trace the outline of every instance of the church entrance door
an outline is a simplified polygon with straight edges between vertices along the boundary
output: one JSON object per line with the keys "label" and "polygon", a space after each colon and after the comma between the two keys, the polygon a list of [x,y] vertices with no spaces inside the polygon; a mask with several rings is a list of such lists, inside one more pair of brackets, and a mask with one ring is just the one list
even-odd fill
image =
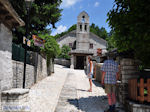
{"label": "church entrance door", "polygon": [[76,69],[84,69],[85,56],[77,56],[76,59]]}

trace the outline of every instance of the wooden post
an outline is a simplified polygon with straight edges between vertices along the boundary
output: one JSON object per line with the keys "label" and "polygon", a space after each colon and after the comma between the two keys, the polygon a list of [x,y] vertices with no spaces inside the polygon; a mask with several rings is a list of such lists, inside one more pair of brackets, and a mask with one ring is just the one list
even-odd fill
{"label": "wooden post", "polygon": [[144,102],[144,79],[141,78],[140,80],[139,89],[139,94],[140,94],[139,98],[138,98],[140,102]]}
{"label": "wooden post", "polygon": [[138,84],[137,83],[137,79],[130,79],[128,82],[129,86],[128,84],[129,87],[128,88],[129,95],[128,93],[130,99],[137,101],[138,97],[137,99],[137,90]]}
{"label": "wooden post", "polygon": [[147,79],[147,102],[150,102],[150,79]]}
{"label": "wooden post", "polygon": [[138,84],[137,83],[137,79],[133,79],[133,81],[134,85],[133,83],[134,89],[131,91],[134,91],[133,98],[134,96],[134,100],[137,100],[137,90]]}

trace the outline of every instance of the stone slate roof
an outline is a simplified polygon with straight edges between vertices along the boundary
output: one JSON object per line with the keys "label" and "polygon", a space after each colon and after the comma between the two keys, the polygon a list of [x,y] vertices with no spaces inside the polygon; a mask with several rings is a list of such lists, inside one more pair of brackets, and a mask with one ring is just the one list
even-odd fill
{"label": "stone slate roof", "polygon": [[74,30],[70,32],[61,37],[55,40],[57,41],[57,42],[62,40],[66,38],[67,37],[72,34],[75,35],[76,38],[76,30]]}
{"label": "stone slate roof", "polygon": [[0,23],[2,23],[7,27],[10,29],[14,27],[20,26],[24,26],[25,24],[21,18],[20,20],[20,18],[9,2],[8,0],[0,0]]}
{"label": "stone slate roof", "polygon": [[[70,32],[61,37],[56,40],[58,42],[64,39],[70,35],[73,35],[71,34],[75,35],[75,39],[76,37],[76,30],[74,30]],[[100,40],[105,44],[107,44],[107,41],[102,38],[101,38],[95,34],[91,32],[90,31],[90,35],[92,35]]]}

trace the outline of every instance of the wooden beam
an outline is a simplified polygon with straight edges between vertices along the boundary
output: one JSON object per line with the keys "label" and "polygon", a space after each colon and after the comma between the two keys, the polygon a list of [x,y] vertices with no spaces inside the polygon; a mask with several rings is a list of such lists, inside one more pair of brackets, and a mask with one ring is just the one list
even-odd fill
{"label": "wooden beam", "polygon": [[[14,21],[18,22],[20,26],[24,26],[25,24],[21,18],[20,20],[20,18],[11,5],[8,0],[0,0],[0,4],[3,6],[1,7],[0,8],[5,10],[9,12],[9,16],[10,14],[14,20]],[[3,13],[5,13],[4,11]],[[0,10],[0,12],[1,12],[1,11]]]}

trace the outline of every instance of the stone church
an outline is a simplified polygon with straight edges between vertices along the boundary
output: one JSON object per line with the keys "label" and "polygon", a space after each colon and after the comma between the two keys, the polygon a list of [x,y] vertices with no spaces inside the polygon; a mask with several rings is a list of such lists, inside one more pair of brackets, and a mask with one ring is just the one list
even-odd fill
{"label": "stone church", "polygon": [[77,18],[77,29],[73,31],[72,31],[67,34],[63,36],[58,39],[57,40],[57,41],[61,48],[63,45],[67,45],[72,49],[70,53],[71,57],[71,63],[70,67],[74,69],[84,69],[86,66],[88,62],[88,57],[89,55],[94,56],[98,55],[97,54],[97,50],[98,48],[102,49],[102,53],[106,52],[106,50],[107,42],[103,39],[99,37],[91,32],[90,31],[89,15],[88,15],[85,11],[81,12]]}

